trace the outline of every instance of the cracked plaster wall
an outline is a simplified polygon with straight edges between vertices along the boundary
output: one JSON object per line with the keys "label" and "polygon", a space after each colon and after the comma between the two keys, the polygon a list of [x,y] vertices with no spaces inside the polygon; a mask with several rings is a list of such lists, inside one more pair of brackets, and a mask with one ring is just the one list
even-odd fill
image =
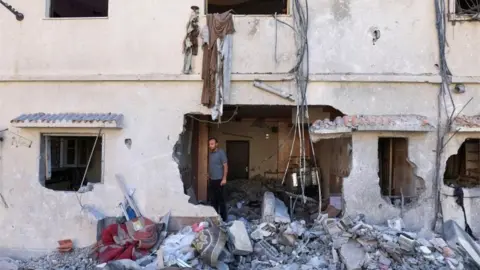
{"label": "cracked plaster wall", "polygon": [[[46,10],[45,1],[16,0],[10,4],[26,15],[24,22],[19,22],[4,8],[0,9],[0,40],[2,44],[0,74],[7,77],[24,76],[50,76],[167,74],[178,75],[182,69],[183,59],[181,44],[185,34],[185,26],[191,11],[189,6],[196,5],[200,7],[200,26],[205,25],[204,0],[152,1],[137,1],[119,0],[110,2],[109,18],[57,19],[45,18]],[[434,3],[430,1],[414,1],[372,0],[359,2],[348,0],[309,1],[310,29],[309,35],[310,53],[310,72],[316,74],[381,74],[385,75],[400,74],[409,76],[438,74],[438,47],[435,26],[435,14]],[[274,20],[271,16],[250,16],[236,15],[234,19],[236,31],[234,38],[232,69],[234,73],[286,73],[296,61],[296,52],[292,29]],[[476,66],[480,59],[480,54],[477,48],[480,42],[472,38],[480,29],[477,24],[468,22],[455,24],[447,23],[447,34],[448,42],[447,59],[454,76],[476,76]],[[202,50],[194,60],[194,74],[200,74]],[[380,30],[380,39],[373,45],[372,29]],[[279,19],[292,25],[292,15],[279,15]],[[275,39],[277,35],[277,62],[275,59]]]}
{"label": "cracked plaster wall", "polygon": [[381,197],[378,173],[378,137],[404,137],[409,139],[408,151],[410,161],[417,166],[417,170],[414,170],[414,174],[424,180],[426,188],[425,191],[421,193],[417,202],[410,206],[405,207],[403,214],[404,221],[407,228],[418,230],[424,227],[428,227],[433,217],[432,191],[432,181],[434,170],[434,155],[432,151],[435,147],[435,134],[423,133],[418,134],[410,133],[399,133],[385,132],[381,133],[363,132],[353,133],[352,139],[353,145],[352,170],[349,176],[344,179],[344,185],[343,189],[346,206],[346,213],[352,215],[361,214],[365,214],[367,221],[374,223],[382,223],[387,220],[401,215],[401,209],[395,207]]}
{"label": "cracked plaster wall", "polygon": [[[183,61],[181,46],[191,5],[204,6],[202,0],[154,1],[111,0],[109,19],[45,19],[45,3],[41,1],[17,0],[12,5],[26,15],[24,22],[17,22],[7,10],[0,8],[0,78],[11,80],[0,83],[0,128],[11,128],[9,122],[13,117],[27,112],[104,111],[120,112],[125,115],[125,129],[116,131],[105,130],[105,164],[104,183],[95,187],[94,191],[84,195],[84,202],[95,204],[112,215],[121,196],[113,177],[114,173],[121,172],[136,188],[140,206],[146,215],[161,215],[168,210],[167,202],[175,202],[174,215],[213,215],[212,208],[189,205],[183,191],[177,166],[171,158],[173,147],[182,129],[183,115],[190,112],[208,112],[200,104],[200,82],[201,51],[194,61],[194,76],[180,77]],[[433,2],[409,0],[400,2],[392,0],[350,1],[323,0],[310,2],[310,65],[312,74],[354,74],[337,77],[344,82],[311,82],[308,89],[308,102],[313,105],[330,105],[347,114],[417,114],[427,116],[435,123],[438,85],[425,83],[421,76],[437,74],[438,50]],[[5,232],[0,237],[3,248],[54,248],[58,239],[73,237],[80,245],[90,245],[95,238],[96,225],[80,212],[74,194],[43,189],[38,180],[40,130],[13,130],[32,141],[32,148],[12,145],[14,135],[7,133],[1,149],[0,189],[10,207],[6,210],[0,206],[0,223]],[[293,65],[296,57],[292,30],[278,23],[277,62],[274,53],[276,24],[270,16],[235,16],[236,33],[234,39],[233,74],[266,74],[278,81]],[[367,214],[369,221],[380,223],[399,214],[399,210],[388,205],[380,196],[378,181],[377,143],[378,133],[354,133],[353,138],[353,164],[351,173],[344,183],[347,212]],[[404,214],[408,228],[420,228],[428,224],[433,216],[431,196],[435,142],[435,133],[408,134],[410,160],[419,167],[418,175],[425,180],[426,189],[417,205]],[[457,76],[475,76],[480,56],[475,40],[471,39],[480,29],[476,24],[464,23],[453,26],[447,23],[448,46],[447,57],[453,74]],[[292,104],[284,99],[254,88],[251,81],[239,81],[234,78],[232,89],[232,104]],[[471,96],[478,96],[480,89],[476,84],[468,84],[466,95],[455,95],[456,104],[465,104]],[[468,115],[479,114],[480,105],[473,101],[463,113]],[[293,82],[287,81],[269,84],[293,91]],[[371,32],[372,27],[381,31],[381,38],[373,46]],[[391,82],[354,82],[372,76],[378,81],[387,80]],[[398,74],[414,82],[394,83]],[[124,143],[124,138],[132,138],[133,146],[129,150]],[[292,16],[278,16],[286,22],[292,23]],[[100,81],[79,82],[86,76]],[[123,76],[130,76],[130,81],[117,81]],[[137,75],[153,81],[138,81]],[[67,82],[45,82],[67,78]],[[372,213],[366,213],[362,209],[372,209]]]}
{"label": "cracked plaster wall", "polygon": [[[467,220],[474,234],[476,235],[480,234],[480,210],[479,206],[480,204],[480,187],[475,188],[464,188],[464,201]],[[453,195],[453,188],[443,185],[442,186],[441,193],[443,216],[444,220],[453,219],[463,228],[465,227],[465,221],[461,207],[455,202],[456,198]],[[442,178],[446,167],[446,163],[449,157],[456,154],[461,145],[468,139],[480,139],[480,133],[464,133],[460,132],[453,135],[451,132],[448,137],[453,136],[446,146],[444,152],[441,164],[441,170]]]}

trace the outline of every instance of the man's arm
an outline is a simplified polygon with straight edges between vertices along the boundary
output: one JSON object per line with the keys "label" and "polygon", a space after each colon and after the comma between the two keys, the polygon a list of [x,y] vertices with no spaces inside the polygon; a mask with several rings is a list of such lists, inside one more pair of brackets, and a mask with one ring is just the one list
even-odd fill
{"label": "man's arm", "polygon": [[225,153],[222,150],[222,155],[223,171],[223,176],[222,180],[221,185],[225,185],[226,183],[228,172],[228,161]]}

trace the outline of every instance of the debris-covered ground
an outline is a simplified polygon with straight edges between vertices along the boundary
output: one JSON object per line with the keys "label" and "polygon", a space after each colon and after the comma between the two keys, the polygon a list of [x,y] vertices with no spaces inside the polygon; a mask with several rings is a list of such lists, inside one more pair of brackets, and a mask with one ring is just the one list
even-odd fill
{"label": "debris-covered ground", "polygon": [[[145,269],[149,270],[182,268],[199,269],[273,269],[302,270],[311,269],[346,270],[363,269],[405,270],[412,269],[476,269],[480,264],[480,246],[454,222],[450,221],[443,225],[443,237],[432,233],[428,238],[419,237],[417,233],[404,230],[403,220],[399,218],[390,220],[383,226],[367,224],[362,216],[336,218],[331,215],[315,213],[317,205],[314,201],[304,203],[298,200],[288,204],[295,207],[293,215],[289,215],[289,207],[280,199],[281,195],[269,191],[260,185],[244,184],[240,183],[235,186],[231,185],[229,208],[229,219],[226,223],[210,220],[189,226],[174,234],[167,235],[168,218],[159,222],[158,233],[153,234],[157,243],[147,247],[142,255],[125,258],[125,250],[135,253],[141,251],[140,241],[135,242],[136,236],[121,241],[114,237],[115,243],[108,249],[96,249],[84,248],[62,253],[53,253],[43,257],[26,261],[16,261],[9,259],[0,260],[0,269]],[[108,241],[108,229],[102,233],[103,244]],[[119,228],[116,223],[107,228]],[[119,254],[117,247],[122,246]]]}

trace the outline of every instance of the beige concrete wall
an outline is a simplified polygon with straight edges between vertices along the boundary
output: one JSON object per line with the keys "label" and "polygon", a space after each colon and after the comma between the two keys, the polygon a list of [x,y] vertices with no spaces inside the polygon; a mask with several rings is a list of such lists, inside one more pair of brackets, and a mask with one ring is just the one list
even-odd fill
{"label": "beige concrete wall", "polygon": [[[187,196],[183,194],[183,188],[177,165],[172,158],[173,147],[182,129],[184,114],[193,111],[202,111],[196,95],[191,95],[191,89],[186,85],[173,85],[154,83],[146,85],[142,83],[122,84],[55,83],[21,83],[17,84],[0,84],[0,90],[2,94],[9,92],[8,98],[1,98],[0,129],[8,128],[10,130],[2,133],[0,175],[0,190],[10,208],[0,207],[0,225],[5,231],[0,236],[0,241],[5,248],[24,248],[37,249],[54,248],[58,239],[73,238],[78,246],[91,245],[96,239],[96,222],[82,212],[74,193],[53,191],[42,187],[39,180],[40,144],[40,133],[45,132],[87,134],[97,135],[98,129],[16,129],[9,124],[10,120],[23,113],[34,112],[110,112],[123,113],[125,117],[123,130],[104,130],[104,180],[102,184],[96,184],[94,190],[82,195],[82,204],[94,204],[101,211],[109,215],[119,215],[118,203],[122,201],[122,195],[114,176],[118,172],[124,175],[130,185],[136,189],[135,196],[142,212],[147,216],[154,219],[170,210],[174,216],[215,216],[214,210],[208,207],[189,205]],[[170,92],[175,92],[180,102],[164,102]],[[127,137],[132,140],[131,150],[126,146],[124,141]]]}
{"label": "beige concrete wall", "polygon": [[[109,17],[97,19],[46,19],[46,1],[17,0],[10,4],[26,15],[24,21],[19,22],[4,8],[0,9],[1,59],[0,76],[47,76],[180,74],[183,62],[181,46],[191,6],[196,4],[201,10],[201,25],[205,24],[202,0],[157,1],[146,0],[138,1],[119,0],[110,2]],[[309,42],[311,74],[374,74],[415,76],[434,75],[438,73],[438,47],[435,26],[435,10],[433,1],[399,1],[371,0],[366,2],[321,0],[309,2],[310,26]],[[277,22],[270,16],[246,16],[238,15],[234,18],[236,30],[234,41],[233,72],[246,74],[261,73],[286,73],[295,62],[295,47],[292,30],[283,24]],[[480,59],[480,52],[476,49],[480,41],[470,38],[477,35],[480,28],[475,22],[452,23],[447,22],[448,46],[447,56],[454,76],[479,76],[475,68]],[[200,74],[201,53],[195,60],[195,73]],[[373,44],[372,30],[380,30],[380,39]],[[292,16],[284,15],[278,18],[292,25]],[[275,43],[277,54],[275,58]]]}
{"label": "beige concrete wall", "polygon": [[[189,205],[183,191],[177,166],[171,157],[173,147],[182,129],[184,113],[209,113],[200,103],[201,84],[200,73],[201,54],[194,59],[194,75],[180,75],[183,62],[181,46],[191,5],[204,6],[201,0],[160,1],[144,0],[135,2],[124,0],[110,1],[110,17],[103,19],[45,19],[45,1],[17,0],[10,3],[25,14],[25,20],[18,23],[10,12],[0,6],[0,129],[9,128],[11,132],[4,133],[5,141],[1,144],[0,191],[7,201],[8,209],[0,207],[0,225],[5,231],[0,236],[1,246],[9,248],[53,248],[60,238],[74,238],[80,246],[93,243],[97,225],[81,212],[73,193],[55,192],[42,187],[38,180],[40,130],[14,129],[8,121],[22,113],[49,112],[116,112],[125,114],[124,130],[105,131],[105,146],[104,183],[96,186],[94,191],[83,195],[83,202],[94,204],[109,214],[116,214],[121,195],[114,178],[114,173],[122,173],[137,190],[140,207],[147,216],[161,215],[172,209],[177,216],[202,216],[215,214],[211,208]],[[438,73],[438,52],[433,1],[408,1],[376,0],[360,1],[310,1],[310,83],[308,89],[308,103],[314,105],[331,105],[346,114],[425,114],[434,124],[437,113]],[[295,104],[253,87],[252,80],[257,78],[268,80],[270,84],[295,93],[295,86],[290,75],[284,74],[294,65],[296,55],[292,30],[268,16],[235,16],[236,33],[234,37],[232,104],[276,104],[291,105]],[[353,136],[352,172],[344,181],[347,214],[366,213],[369,221],[379,223],[400,214],[400,210],[388,205],[380,196],[378,181],[377,141],[379,134],[358,133]],[[456,82],[469,82],[466,93],[453,96],[458,108],[479,95],[480,89],[476,75],[480,54],[475,37],[480,28],[477,23],[467,22],[454,25],[448,22],[448,44],[447,57]],[[419,167],[417,174],[425,180],[427,190],[416,205],[402,213],[409,228],[420,228],[428,225],[433,216],[432,183],[434,165],[435,133],[423,134],[408,134],[410,159]],[[471,102],[462,113],[468,115],[479,114],[479,102]],[[15,132],[32,142],[32,148],[19,144]],[[375,28],[381,31],[381,38],[373,45],[371,33]],[[125,138],[132,138],[132,148],[128,149],[123,142]],[[281,20],[292,24],[292,16],[279,16]],[[276,43],[278,61],[274,61]],[[76,132],[96,132],[91,130],[77,130]],[[275,27],[279,38],[275,43]]]}

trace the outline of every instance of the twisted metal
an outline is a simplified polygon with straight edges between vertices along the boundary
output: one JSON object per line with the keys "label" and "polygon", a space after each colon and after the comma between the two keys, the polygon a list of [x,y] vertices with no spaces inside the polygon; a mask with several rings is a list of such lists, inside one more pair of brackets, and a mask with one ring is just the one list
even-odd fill
{"label": "twisted metal", "polygon": [[22,21],[24,18],[24,14],[18,11],[10,5],[2,0],[0,0],[0,4],[1,4],[8,10],[15,15],[15,16],[18,21]]}

